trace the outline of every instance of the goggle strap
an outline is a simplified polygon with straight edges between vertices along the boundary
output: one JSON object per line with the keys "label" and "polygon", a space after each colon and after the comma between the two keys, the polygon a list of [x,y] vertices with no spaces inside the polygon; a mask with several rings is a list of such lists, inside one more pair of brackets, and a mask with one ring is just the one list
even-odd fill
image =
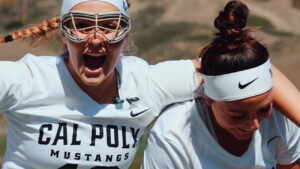
{"label": "goggle strap", "polygon": [[98,29],[98,15],[95,15],[95,27],[96,25],[95,30],[96,28],[95,32],[95,34]]}
{"label": "goggle strap", "polygon": [[115,31],[116,33],[116,37],[114,39],[118,36],[118,29],[120,25],[121,18],[121,14],[120,13],[117,26]]}
{"label": "goggle strap", "polygon": [[76,38],[79,42],[80,39],[78,37],[79,32],[78,32],[75,22],[72,12],[70,13],[71,15],[72,23],[76,33],[77,34]]}

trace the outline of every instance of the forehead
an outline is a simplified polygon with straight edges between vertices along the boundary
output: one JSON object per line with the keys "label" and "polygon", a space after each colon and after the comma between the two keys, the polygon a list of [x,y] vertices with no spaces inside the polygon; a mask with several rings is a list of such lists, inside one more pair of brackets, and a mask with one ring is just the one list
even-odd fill
{"label": "forehead", "polygon": [[88,1],[79,4],[73,7],[71,10],[78,10],[86,12],[97,13],[103,13],[117,11],[121,11],[118,8],[111,4],[106,2],[98,1]]}
{"label": "forehead", "polygon": [[269,104],[273,101],[273,93],[272,88],[271,90],[263,94],[256,96],[240,100],[234,101],[226,101],[222,103],[227,106],[227,107],[232,109],[245,108],[249,109],[252,108],[257,108],[265,106]]}

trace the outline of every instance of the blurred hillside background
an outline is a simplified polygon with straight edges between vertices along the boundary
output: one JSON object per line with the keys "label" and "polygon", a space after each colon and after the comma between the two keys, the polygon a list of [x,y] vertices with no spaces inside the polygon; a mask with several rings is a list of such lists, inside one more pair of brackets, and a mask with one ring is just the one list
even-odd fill
{"label": "blurred hillside background", "polygon": [[[222,9],[228,0],[131,0],[130,17],[131,15],[133,27],[128,44],[128,53],[139,56],[154,64],[160,61],[172,59],[191,59],[197,57],[202,47],[210,41],[216,31],[213,27],[214,18],[218,15],[218,11]],[[248,19],[248,26],[260,26],[259,30],[254,32],[253,36],[267,46],[273,63],[300,89],[300,78],[298,78],[300,71],[300,31],[300,0],[241,0],[247,4],[250,10],[250,15]],[[40,22],[45,19],[49,19],[55,16],[59,15],[61,0],[0,0],[0,36],[5,36],[10,33],[19,29],[31,26]],[[59,39],[60,32],[57,30],[56,37],[50,42],[42,45],[36,48],[32,47],[26,40],[21,40],[14,42],[0,45],[0,60],[17,60],[29,52],[38,55],[57,55],[64,51],[64,47]],[[6,131],[5,122],[0,116],[0,162],[1,162],[5,147],[5,135]],[[138,168],[140,158],[142,149],[138,153],[138,157],[132,168]]]}

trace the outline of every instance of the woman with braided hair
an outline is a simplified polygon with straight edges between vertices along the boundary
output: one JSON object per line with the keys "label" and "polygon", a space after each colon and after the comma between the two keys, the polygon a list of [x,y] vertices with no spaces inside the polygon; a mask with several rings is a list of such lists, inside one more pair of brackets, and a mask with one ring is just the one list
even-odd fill
{"label": "woman with braided hair", "polygon": [[246,5],[238,1],[230,1],[216,19],[214,23],[219,32],[214,40],[201,51],[201,70],[204,80],[204,95],[196,100],[177,104],[167,109],[157,120],[149,134],[143,160],[142,169],[210,169],[255,169],[259,168],[274,169],[299,169],[300,147],[300,128],[273,108],[274,87],[272,70],[268,53],[265,47],[247,33],[251,30],[244,30],[249,10]]}
{"label": "woman with braided hair", "polygon": [[128,3],[124,0],[63,0],[61,16],[48,20],[31,28],[16,32],[1,39],[1,43],[29,37],[30,38],[44,40],[48,32],[61,28],[63,41],[67,47],[67,52],[56,57],[48,56],[41,56],[37,57],[29,54],[17,62],[0,61],[0,110],[3,114],[8,124],[7,141],[7,147],[2,167],[6,169],[10,168],[39,169],[70,169],[83,168],[87,169],[98,168],[124,169],[129,167],[133,160],[141,139],[146,129],[164,106],[174,102],[187,100],[193,98],[193,92],[199,85],[199,81],[195,74],[195,69],[192,61],[187,60],[167,62],[152,66],[140,58],[129,56],[123,56],[122,51],[131,25],[128,13]]}
{"label": "woman with braided hair", "polygon": [[[2,168],[50,169],[61,168],[113,168],[128,168],[132,161],[145,131],[148,126],[159,114],[162,108],[172,103],[193,99],[194,90],[200,85],[201,77],[195,77],[195,67],[199,68],[200,61],[194,60],[168,61],[152,66],[140,58],[129,56],[123,56],[122,50],[131,26],[130,19],[128,15],[128,3],[124,0],[63,0],[60,17],[45,21],[40,25],[17,32],[5,37],[0,41],[5,42],[28,37],[46,39],[46,34],[59,27],[62,31],[62,39],[67,47],[67,52],[56,57],[44,56],[37,57],[29,54],[17,62],[0,61],[0,110],[4,115],[8,123],[7,148]],[[290,82],[277,71],[275,75],[280,84]],[[279,93],[278,106],[283,108],[284,101]],[[292,119],[297,120],[291,111],[287,111],[286,115],[291,115]],[[295,93],[292,97],[298,97]]]}

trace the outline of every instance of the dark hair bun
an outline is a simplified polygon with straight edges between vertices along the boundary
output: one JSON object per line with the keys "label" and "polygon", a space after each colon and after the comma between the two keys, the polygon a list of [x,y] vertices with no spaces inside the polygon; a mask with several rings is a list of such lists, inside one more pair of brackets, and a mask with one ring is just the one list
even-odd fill
{"label": "dark hair bun", "polygon": [[232,1],[228,2],[223,11],[220,12],[219,15],[215,20],[214,25],[220,32],[221,33],[225,32],[229,30],[236,30],[233,32],[240,32],[242,28],[244,28],[246,25],[248,15],[249,11],[248,7],[243,3],[238,1]]}

